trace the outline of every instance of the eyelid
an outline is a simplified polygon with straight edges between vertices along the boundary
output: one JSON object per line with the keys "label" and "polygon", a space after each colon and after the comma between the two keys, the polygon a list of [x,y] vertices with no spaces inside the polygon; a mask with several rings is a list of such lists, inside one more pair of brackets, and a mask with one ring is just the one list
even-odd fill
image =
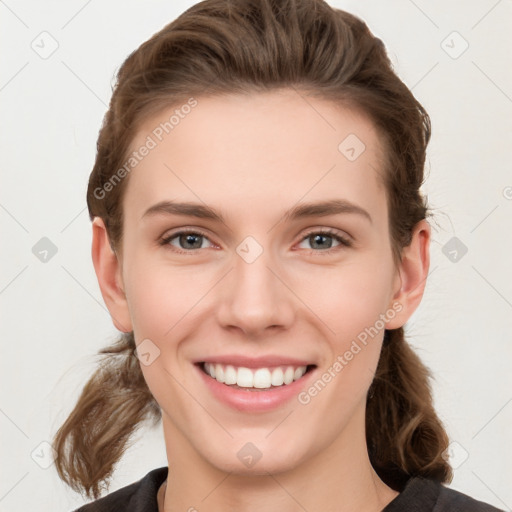
{"label": "eyelid", "polygon": [[309,254],[320,255],[329,255],[342,249],[345,249],[353,247],[355,242],[351,236],[334,228],[312,228],[300,237],[299,243],[301,243],[312,235],[317,234],[330,237],[336,239],[339,243],[339,245],[331,248],[321,250],[305,249]]}
{"label": "eyelid", "polygon": [[[198,228],[177,228],[177,230],[169,233],[166,232],[163,236],[159,238],[158,243],[162,246],[171,246],[170,243],[171,240],[181,235],[194,234],[199,235],[209,240],[212,245],[216,245],[204,231]],[[192,254],[193,252],[197,252],[197,249],[193,250],[185,250],[172,246],[172,250],[178,253],[183,253]]]}
{"label": "eyelid", "polygon": [[312,228],[305,233],[300,240],[301,241],[313,234],[321,234],[328,235],[341,238],[348,242],[353,243],[354,241],[352,237],[347,233],[343,231],[333,228],[319,227],[315,227],[317,228]]}

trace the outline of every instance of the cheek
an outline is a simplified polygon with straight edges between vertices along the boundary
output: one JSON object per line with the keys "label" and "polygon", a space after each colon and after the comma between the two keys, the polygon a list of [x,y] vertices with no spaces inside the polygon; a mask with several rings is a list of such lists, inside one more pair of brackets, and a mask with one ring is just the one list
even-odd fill
{"label": "cheek", "polygon": [[301,297],[306,305],[325,323],[332,338],[343,345],[346,341],[355,337],[367,328],[375,327],[382,331],[382,321],[378,321],[389,305],[389,300],[391,292],[391,264],[371,257],[344,265],[340,263],[339,268],[319,268],[308,273],[307,278],[302,278]]}
{"label": "cheek", "polygon": [[[370,385],[379,360],[385,324],[382,315],[386,315],[391,293],[391,280],[392,264],[375,257],[369,257],[351,265],[341,266],[328,275],[320,270],[316,278],[316,283],[323,286],[308,286],[309,304],[328,328],[324,329],[325,338],[330,348],[325,352],[319,379],[314,388],[306,391],[303,403],[314,400],[319,408],[329,410],[340,422],[344,420],[346,412],[363,400]],[[346,404],[346,411],[332,409],[333,403]],[[330,391],[323,393],[324,386]]]}
{"label": "cheek", "polygon": [[[316,380],[299,397],[299,402],[307,408],[310,404],[321,413],[310,419],[316,424],[315,428],[322,432],[328,438],[335,435],[357,407],[364,401],[368,389],[373,379],[380,355],[385,324],[382,318],[386,314],[390,293],[390,267],[376,261],[368,260],[367,264],[358,263],[331,273],[327,290],[320,287],[310,287],[308,291],[311,308],[318,307],[315,311],[326,326],[324,347],[329,347],[325,351],[320,370]],[[317,284],[327,284],[318,273]],[[328,416],[332,421],[324,424],[323,418]]]}
{"label": "cheek", "polygon": [[137,335],[136,339],[143,337],[161,339],[172,335],[173,328],[181,322],[189,323],[199,309],[198,304],[205,296],[211,286],[212,277],[209,272],[188,268],[172,267],[163,263],[152,263],[151,265],[141,264],[132,267],[127,294],[134,330]]}

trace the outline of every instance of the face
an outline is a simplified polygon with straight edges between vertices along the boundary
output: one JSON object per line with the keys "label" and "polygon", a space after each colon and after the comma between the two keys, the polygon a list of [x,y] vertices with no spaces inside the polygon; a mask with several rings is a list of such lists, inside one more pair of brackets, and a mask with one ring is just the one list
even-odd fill
{"label": "face", "polygon": [[126,298],[125,317],[143,354],[141,368],[150,389],[161,408],[169,456],[199,460],[223,471],[246,472],[283,471],[312,460],[334,445],[348,446],[354,435],[363,436],[366,396],[378,362],[384,329],[402,326],[406,312],[400,301],[401,277],[392,260],[385,189],[379,179],[384,156],[377,132],[365,116],[323,100],[302,97],[292,89],[246,96],[200,97],[168,134],[157,129],[180,106],[160,112],[142,125],[131,147],[135,151],[151,139],[156,143],[131,172],[123,200],[124,234],[118,275]]}

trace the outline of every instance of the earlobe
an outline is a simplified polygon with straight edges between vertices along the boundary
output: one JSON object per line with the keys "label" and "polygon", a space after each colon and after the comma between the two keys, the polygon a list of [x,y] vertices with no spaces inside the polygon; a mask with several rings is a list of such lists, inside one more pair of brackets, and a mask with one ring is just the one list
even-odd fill
{"label": "earlobe", "polygon": [[390,308],[395,304],[394,309],[399,312],[386,324],[386,329],[395,329],[403,326],[412,315],[419,305],[423,296],[430,263],[430,235],[431,231],[430,226],[426,220],[422,220],[414,228],[410,245],[402,249],[402,260],[399,266],[397,276],[398,288],[391,301]]}
{"label": "earlobe", "polygon": [[111,248],[106,228],[103,220],[99,217],[94,217],[92,225],[93,230],[92,237],[92,250],[91,252],[95,271],[103,298],[112,318],[113,323],[117,329],[123,332],[128,332],[132,331],[132,325],[122,279],[121,265],[117,256]]}

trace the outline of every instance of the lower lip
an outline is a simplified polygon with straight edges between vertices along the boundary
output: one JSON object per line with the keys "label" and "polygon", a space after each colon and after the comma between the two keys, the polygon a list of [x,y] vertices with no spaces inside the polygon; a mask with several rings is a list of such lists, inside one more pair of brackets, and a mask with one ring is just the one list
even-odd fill
{"label": "lower lip", "polygon": [[220,401],[240,411],[247,412],[265,412],[279,407],[294,397],[296,397],[309,381],[316,368],[313,368],[305,374],[299,379],[287,385],[271,388],[267,390],[250,388],[242,389],[232,387],[219,382],[205,373],[199,365],[195,365],[203,380],[214,396]]}

